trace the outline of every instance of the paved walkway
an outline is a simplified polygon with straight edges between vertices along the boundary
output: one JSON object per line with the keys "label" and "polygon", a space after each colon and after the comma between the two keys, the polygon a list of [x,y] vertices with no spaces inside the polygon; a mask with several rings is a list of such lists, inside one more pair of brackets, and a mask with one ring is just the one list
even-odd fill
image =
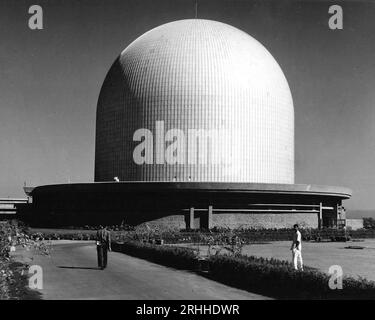
{"label": "paved walkway", "polygon": [[50,257],[46,256],[34,255],[31,262],[31,253],[23,250],[16,250],[15,257],[19,260],[42,266],[44,287],[41,291],[43,299],[132,299],[137,300],[160,299],[165,300],[182,299],[186,300],[197,299],[244,299],[255,300],[268,298],[245,291],[232,288],[187,271],[173,269],[119,253],[109,252],[109,265],[104,271],[97,268],[95,243],[91,242],[55,242]]}

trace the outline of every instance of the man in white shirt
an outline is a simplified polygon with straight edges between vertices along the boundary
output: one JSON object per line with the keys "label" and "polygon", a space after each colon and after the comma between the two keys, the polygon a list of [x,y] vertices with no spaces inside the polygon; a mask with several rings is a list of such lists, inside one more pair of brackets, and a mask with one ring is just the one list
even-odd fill
{"label": "man in white shirt", "polygon": [[299,263],[300,270],[303,271],[303,267],[302,252],[301,253],[302,247],[302,237],[300,232],[298,229],[298,224],[296,224],[292,227],[294,228],[293,240],[291,248],[293,257],[293,263],[295,270],[298,270],[298,265]]}

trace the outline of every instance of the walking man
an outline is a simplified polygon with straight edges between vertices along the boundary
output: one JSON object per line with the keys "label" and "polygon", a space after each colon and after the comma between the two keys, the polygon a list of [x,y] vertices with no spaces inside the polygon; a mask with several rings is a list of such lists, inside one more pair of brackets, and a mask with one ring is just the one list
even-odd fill
{"label": "walking man", "polygon": [[298,264],[300,269],[302,271],[303,271],[303,267],[302,252],[301,253],[302,247],[302,239],[300,231],[297,229],[299,228],[298,224],[295,224],[293,228],[294,228],[293,240],[291,248],[292,252],[293,259],[293,263],[295,270],[298,270]]}
{"label": "walking man", "polygon": [[111,245],[110,232],[105,228],[107,227],[100,226],[100,228],[97,232],[97,243],[96,241],[97,247],[98,267],[102,269],[106,268],[107,264],[107,256],[108,250],[111,251]]}

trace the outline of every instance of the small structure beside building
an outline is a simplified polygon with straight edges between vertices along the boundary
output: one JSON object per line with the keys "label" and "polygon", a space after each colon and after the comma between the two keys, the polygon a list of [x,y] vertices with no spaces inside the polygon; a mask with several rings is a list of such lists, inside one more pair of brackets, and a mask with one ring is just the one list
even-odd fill
{"label": "small structure beside building", "polygon": [[358,218],[356,219],[346,219],[346,226],[347,230],[355,230],[362,229],[364,226],[363,220],[362,218]]}
{"label": "small structure beside building", "polygon": [[28,199],[20,198],[0,198],[0,220],[5,220],[12,219],[16,218],[18,211],[19,207],[28,203]]}

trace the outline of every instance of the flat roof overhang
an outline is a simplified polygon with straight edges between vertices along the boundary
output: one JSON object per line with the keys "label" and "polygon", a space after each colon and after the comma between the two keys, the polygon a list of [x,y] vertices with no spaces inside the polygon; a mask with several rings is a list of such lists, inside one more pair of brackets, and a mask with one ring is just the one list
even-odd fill
{"label": "flat roof overhang", "polygon": [[259,194],[259,193],[266,194],[309,195],[336,197],[343,199],[349,199],[353,193],[349,188],[343,187],[306,184],[283,184],[261,183],[245,183],[223,182],[147,182],[135,181],[133,182],[103,182],[83,183],[61,184],[38,186],[31,193],[32,196],[39,194],[61,192],[74,193],[101,192],[105,193],[132,192],[156,192],[160,193],[169,192],[188,192],[211,193],[224,193]]}

